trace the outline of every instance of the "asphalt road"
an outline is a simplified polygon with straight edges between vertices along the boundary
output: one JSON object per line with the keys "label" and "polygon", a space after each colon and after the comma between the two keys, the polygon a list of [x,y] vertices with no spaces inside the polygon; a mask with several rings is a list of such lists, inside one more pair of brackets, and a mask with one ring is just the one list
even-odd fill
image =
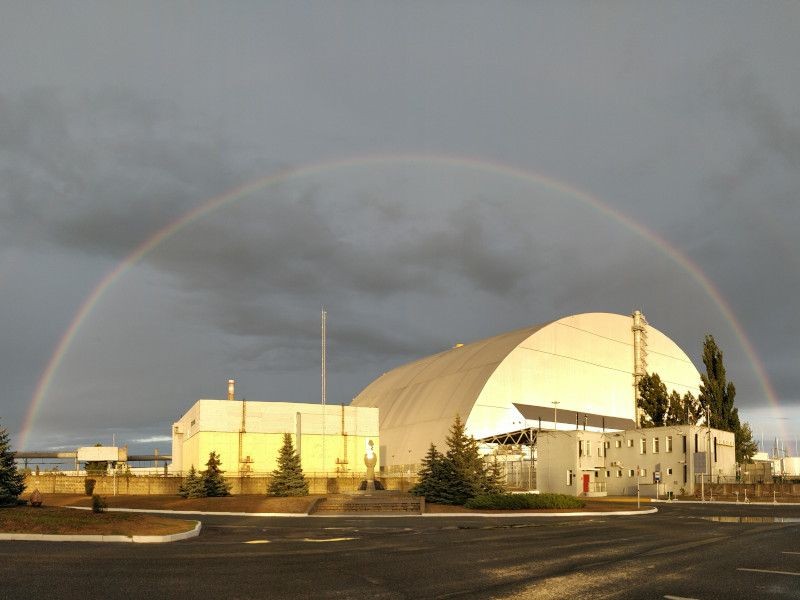
{"label": "asphalt road", "polygon": [[[536,517],[472,518],[467,517],[315,518],[202,517],[203,531],[199,538],[159,545],[82,543],[0,542],[0,598],[151,598],[247,599],[252,598],[369,598],[383,599],[450,598],[800,598],[800,506],[692,505],[659,504],[659,514],[643,516]],[[703,519],[710,516],[743,516],[767,519],[763,522],[719,522]],[[793,522],[769,522],[774,517],[797,519]]]}

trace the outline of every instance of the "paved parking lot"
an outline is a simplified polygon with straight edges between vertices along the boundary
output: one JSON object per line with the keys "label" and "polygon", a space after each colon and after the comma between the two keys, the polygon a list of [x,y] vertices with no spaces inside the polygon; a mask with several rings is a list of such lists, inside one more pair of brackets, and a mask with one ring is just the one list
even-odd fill
{"label": "paved parking lot", "polygon": [[597,598],[800,598],[800,506],[691,505],[661,504],[659,514],[633,517],[609,516],[539,518],[403,517],[276,518],[203,516],[203,533],[196,539],[161,545],[131,545],[19,542],[0,542],[0,597],[119,598],[209,597],[232,598]]}

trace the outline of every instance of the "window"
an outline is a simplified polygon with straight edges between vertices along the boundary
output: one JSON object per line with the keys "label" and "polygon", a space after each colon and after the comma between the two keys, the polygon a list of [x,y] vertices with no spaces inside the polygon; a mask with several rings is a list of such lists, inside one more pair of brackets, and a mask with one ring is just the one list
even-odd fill
{"label": "window", "polygon": [[606,478],[610,478],[611,477],[611,473],[610,470],[607,470],[606,473]]}
{"label": "window", "polygon": [[647,469],[641,469],[640,475],[642,476],[640,477],[646,477],[647,473]]}
{"label": "window", "polygon": [[634,440],[632,439],[628,439],[627,442],[627,446],[630,448],[632,448],[634,444]]}
{"label": "window", "polygon": [[658,437],[654,437],[652,441],[653,450],[652,450],[654,454],[659,453],[660,447],[660,438]]}
{"label": "window", "polygon": [[621,470],[617,470],[617,477],[620,478],[622,477],[622,470],[620,469]]}
{"label": "window", "polygon": [[665,452],[670,453],[673,451],[672,438],[672,436],[666,436],[665,441]]}
{"label": "window", "polygon": [[682,452],[685,453],[687,452],[687,437],[688,436],[684,435],[682,437]]}
{"label": "window", "polygon": [[641,437],[640,442],[640,454],[646,454],[646,439]]}
{"label": "window", "polygon": [[583,442],[584,441],[580,440],[578,442],[578,456],[581,457],[583,456],[584,449]]}
{"label": "window", "polygon": [[667,470],[667,475],[672,475],[673,473],[673,469],[670,467],[668,467]]}
{"label": "window", "polygon": [[629,469],[628,473],[628,477],[631,478],[634,476],[634,469]]}
{"label": "window", "polygon": [[699,450],[698,445],[698,436],[697,432],[694,436],[694,444],[695,452],[696,454]]}
{"label": "window", "polygon": [[574,477],[573,472],[572,470],[568,470],[567,473],[567,484],[568,486],[572,486]]}
{"label": "window", "polygon": [[617,448],[621,448],[622,444],[622,440],[616,440],[615,443],[615,447]]}
{"label": "window", "polygon": [[718,437],[714,436],[714,443],[713,447],[714,457],[714,462],[717,462],[717,438]]}
{"label": "window", "polygon": [[588,440],[585,442],[586,446],[586,455],[587,457],[591,457],[591,444],[589,440]]}
{"label": "window", "polygon": [[602,457],[602,450],[604,450],[600,447],[598,447],[597,450],[597,457],[600,458]]}

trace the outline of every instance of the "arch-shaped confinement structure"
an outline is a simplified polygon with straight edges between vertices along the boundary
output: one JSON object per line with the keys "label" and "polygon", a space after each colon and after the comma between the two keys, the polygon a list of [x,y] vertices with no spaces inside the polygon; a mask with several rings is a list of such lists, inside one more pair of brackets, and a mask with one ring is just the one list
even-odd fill
{"label": "arch-shaped confinement structure", "polygon": [[686,353],[666,335],[648,324],[639,311],[629,316],[607,313],[584,313],[509,332],[456,347],[393,369],[372,382],[353,401],[353,405],[379,408],[381,455],[383,465],[418,463],[432,442],[441,450],[456,413],[465,421],[467,433],[481,439],[528,428],[570,429],[587,427],[591,429],[629,429],[636,426],[636,378],[645,372],[658,374],[670,390],[697,395],[700,381],[699,373]]}

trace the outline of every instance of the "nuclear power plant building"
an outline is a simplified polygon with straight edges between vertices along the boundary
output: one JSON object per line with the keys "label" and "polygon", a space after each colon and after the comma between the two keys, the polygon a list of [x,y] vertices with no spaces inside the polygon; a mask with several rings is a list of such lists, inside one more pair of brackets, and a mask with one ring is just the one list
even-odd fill
{"label": "nuclear power plant building", "polygon": [[639,311],[629,316],[606,313],[579,314],[462,345],[393,369],[372,382],[353,401],[351,406],[379,408],[381,465],[418,464],[432,442],[440,449],[446,448],[445,439],[456,414],[465,421],[467,433],[479,440],[489,441],[533,429],[602,431],[635,429],[637,417],[636,381],[645,373],[658,373],[669,390],[699,395],[700,375],[687,354],[666,335],[648,324]]}

